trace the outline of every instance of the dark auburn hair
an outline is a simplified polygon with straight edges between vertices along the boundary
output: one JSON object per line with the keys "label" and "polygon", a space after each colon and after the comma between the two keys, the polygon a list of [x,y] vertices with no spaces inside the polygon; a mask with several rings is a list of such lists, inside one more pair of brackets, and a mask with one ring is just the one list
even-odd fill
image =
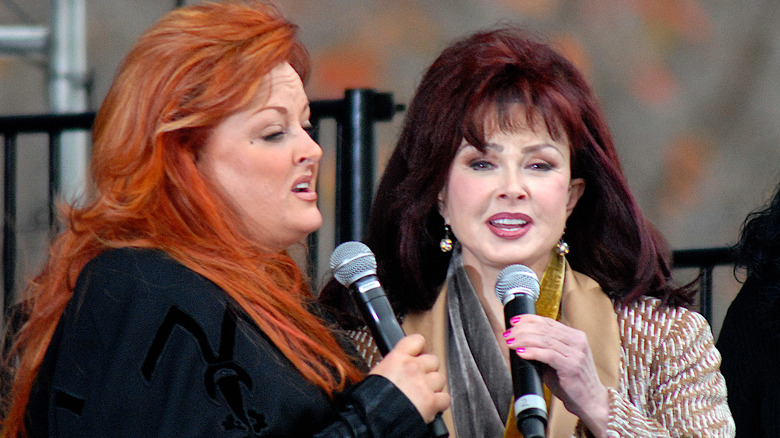
{"label": "dark auburn hair", "polygon": [[[629,302],[643,295],[653,295],[672,305],[689,304],[691,294],[687,287],[677,289],[671,284],[670,253],[662,237],[644,216],[628,188],[605,118],[591,89],[584,77],[570,62],[548,45],[528,36],[518,28],[509,26],[473,34],[447,47],[425,73],[407,112],[404,127],[378,188],[365,241],[378,257],[378,273],[398,314],[430,309],[445,278],[451,255],[440,251],[438,244],[443,235],[444,223],[437,209],[438,195],[446,183],[451,165],[463,140],[484,151],[486,122],[493,116],[499,129],[508,130],[534,125],[533,121],[542,121],[553,139],[568,138],[572,155],[572,177],[585,179],[585,191],[567,222],[566,235],[571,251],[567,258],[573,268],[595,279],[613,299]],[[332,282],[323,291],[322,300],[329,305],[338,305],[339,287]],[[518,112],[509,109],[519,103],[526,120],[511,120]]]}

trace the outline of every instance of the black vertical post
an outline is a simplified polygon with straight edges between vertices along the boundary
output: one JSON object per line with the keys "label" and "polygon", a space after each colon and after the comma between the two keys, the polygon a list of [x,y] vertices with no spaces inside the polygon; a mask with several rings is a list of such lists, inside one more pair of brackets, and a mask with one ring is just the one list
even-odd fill
{"label": "black vertical post", "polygon": [[337,145],[335,219],[336,223],[335,238],[335,245],[352,240],[360,240],[365,234],[373,193],[374,163],[374,124],[373,99],[375,91],[367,89],[350,89],[345,91],[345,115],[337,119],[339,131]]}
{"label": "black vertical post", "polygon": [[52,238],[57,234],[57,211],[56,202],[60,187],[60,179],[61,167],[60,163],[61,135],[61,131],[57,132],[49,132],[49,188],[48,192],[49,208],[49,226]]}
{"label": "black vertical post", "polygon": [[3,264],[4,286],[4,312],[5,314],[14,302],[16,263],[16,154],[17,147],[16,143],[17,133],[6,133],[4,145],[4,213],[3,236]]}
{"label": "black vertical post", "polygon": [[712,323],[712,303],[713,281],[713,272],[714,266],[703,266],[700,270],[700,289],[699,293],[700,307],[699,311],[711,325]]}

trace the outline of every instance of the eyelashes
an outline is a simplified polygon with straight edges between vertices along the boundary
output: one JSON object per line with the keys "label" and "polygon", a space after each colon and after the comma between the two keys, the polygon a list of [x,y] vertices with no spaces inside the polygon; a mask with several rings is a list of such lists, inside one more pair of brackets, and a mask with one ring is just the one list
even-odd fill
{"label": "eyelashes", "polygon": [[478,171],[489,170],[495,168],[495,166],[490,162],[486,160],[474,160],[469,163],[469,167],[474,170]]}
{"label": "eyelashes", "polygon": [[[288,129],[281,129],[264,135],[258,135],[257,138],[259,138],[266,142],[274,142],[281,141],[288,133]],[[313,126],[303,126],[302,128],[311,138],[315,138],[318,131],[317,127]]]}
{"label": "eyelashes", "polygon": [[269,142],[273,142],[281,140],[285,133],[285,131],[277,131],[270,134],[265,135],[261,137],[263,141]]}
{"label": "eyelashes", "polygon": [[[483,171],[495,169],[498,166],[488,160],[482,159],[477,159],[479,160],[474,160],[468,163],[468,167],[473,170],[478,171]],[[556,164],[543,161],[534,161],[524,166],[524,168],[533,170],[546,172],[552,170],[556,168]]]}

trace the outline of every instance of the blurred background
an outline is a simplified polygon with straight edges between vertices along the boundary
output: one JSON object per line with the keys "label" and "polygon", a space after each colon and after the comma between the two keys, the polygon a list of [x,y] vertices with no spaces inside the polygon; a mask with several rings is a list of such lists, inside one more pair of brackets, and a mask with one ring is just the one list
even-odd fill
{"label": "blurred background", "polygon": [[[313,57],[313,74],[306,88],[311,100],[342,98],[347,88],[369,88],[391,93],[397,103],[408,103],[423,72],[445,46],[461,36],[502,23],[520,24],[557,47],[587,75],[600,99],[612,129],[629,183],[644,211],[667,238],[673,249],[727,246],[735,242],[745,216],[765,203],[780,178],[780,30],[780,2],[773,0],[461,0],[277,0],[285,15],[301,27],[300,36]],[[118,64],[140,33],[173,7],[198,1],[134,0],[85,0],[86,62],[86,110],[97,110],[109,86]],[[24,275],[35,271],[44,253],[48,224],[44,175],[45,154],[34,138],[20,142],[20,186],[29,192],[19,200],[19,260]],[[49,60],[42,54],[1,53],[0,58],[0,115],[43,114],[54,108],[47,90]],[[53,17],[53,0],[0,0],[0,26],[49,26]],[[327,259],[334,186],[334,152],[324,139],[325,157],[319,183],[325,222],[322,234],[323,257]],[[730,267],[716,268],[713,325],[716,336],[727,305],[739,286]],[[377,127],[377,178],[399,132],[403,117],[403,112]],[[680,281],[691,280],[696,272],[680,272]]]}

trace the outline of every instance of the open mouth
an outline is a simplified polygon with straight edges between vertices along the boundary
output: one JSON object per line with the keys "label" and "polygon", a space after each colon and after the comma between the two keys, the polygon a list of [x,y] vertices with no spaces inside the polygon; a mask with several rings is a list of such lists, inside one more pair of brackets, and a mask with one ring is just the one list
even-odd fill
{"label": "open mouth", "polygon": [[494,227],[506,230],[516,230],[521,228],[528,223],[526,220],[518,219],[504,218],[493,220],[489,222]]}
{"label": "open mouth", "polygon": [[304,192],[308,192],[309,190],[309,183],[299,183],[301,184],[297,184],[293,189],[293,192],[299,193]]}

